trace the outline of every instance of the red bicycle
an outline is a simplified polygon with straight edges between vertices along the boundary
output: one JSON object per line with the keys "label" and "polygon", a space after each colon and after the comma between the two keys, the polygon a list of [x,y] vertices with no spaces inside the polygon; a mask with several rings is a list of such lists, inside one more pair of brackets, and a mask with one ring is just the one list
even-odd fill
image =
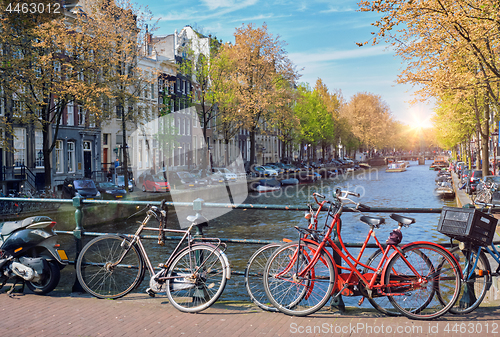
{"label": "red bicycle", "polygon": [[[329,206],[328,215],[332,220],[321,230],[298,228],[302,234],[308,233],[308,238],[301,237],[299,241],[286,244],[277,249],[269,259],[266,265],[263,279],[265,292],[273,306],[283,313],[296,316],[304,316],[320,310],[332,296],[362,296],[372,299],[383,296],[388,297],[390,304],[404,315],[414,319],[426,319],[437,318],[444,314],[454,305],[460,290],[461,270],[455,258],[443,246],[430,242],[414,242],[399,248],[400,231],[395,230],[390,234],[393,239],[385,249],[376,238],[373,230],[385,222],[383,218],[371,216],[363,216],[359,219],[371,228],[357,257],[352,256],[343,243],[340,231],[340,219],[344,204],[354,203],[357,209],[361,206],[346,196],[360,196],[352,192],[337,190],[333,201],[326,201]],[[382,252],[382,257],[376,266],[362,263],[361,258],[371,237],[374,237],[377,245]],[[403,225],[411,223],[413,219],[395,215],[396,220]],[[333,254],[337,254],[346,266],[341,266],[334,263]],[[339,248],[330,236],[335,228],[339,244]],[[360,272],[358,267],[368,271]],[[340,268],[344,273],[339,273]]]}

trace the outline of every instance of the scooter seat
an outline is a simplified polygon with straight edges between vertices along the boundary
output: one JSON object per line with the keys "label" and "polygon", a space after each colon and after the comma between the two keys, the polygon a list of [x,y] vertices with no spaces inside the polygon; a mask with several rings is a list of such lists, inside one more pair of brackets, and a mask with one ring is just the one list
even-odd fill
{"label": "scooter seat", "polygon": [[1,231],[1,235],[4,236],[11,234],[13,232],[18,229],[27,227],[32,224],[35,223],[45,221],[51,221],[53,220],[45,216],[32,216],[34,217],[29,217],[25,219],[17,221],[10,221],[4,222],[1,226],[0,224]]}

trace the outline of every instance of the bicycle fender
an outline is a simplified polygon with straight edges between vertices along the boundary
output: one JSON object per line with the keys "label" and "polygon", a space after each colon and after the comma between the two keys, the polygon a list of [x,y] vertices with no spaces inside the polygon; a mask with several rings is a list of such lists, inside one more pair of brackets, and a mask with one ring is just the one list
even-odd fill
{"label": "bicycle fender", "polygon": [[[440,245],[432,242],[420,241],[416,241],[418,242],[412,242],[404,245],[404,246],[398,248],[402,249],[406,248],[408,246],[419,244],[425,244],[434,246],[443,250],[448,253],[457,264],[459,268],[460,276],[461,280],[463,278],[462,269],[455,256],[450,253],[447,249]],[[390,255],[384,267],[383,271],[381,275],[381,282],[384,282],[385,278],[386,270],[387,263],[399,252],[395,251]]]}

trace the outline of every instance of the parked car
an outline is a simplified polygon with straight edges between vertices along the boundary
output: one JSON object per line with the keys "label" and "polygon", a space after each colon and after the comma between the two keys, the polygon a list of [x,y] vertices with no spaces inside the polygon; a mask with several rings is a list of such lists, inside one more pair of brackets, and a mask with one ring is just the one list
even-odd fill
{"label": "parked car", "polygon": [[224,176],[225,181],[236,181],[237,179],[237,175],[226,168],[212,168],[212,172],[218,174],[220,174],[223,178]]}
{"label": "parked car", "polygon": [[274,170],[278,172],[279,175],[284,173],[284,169],[281,168],[274,164],[265,164],[264,166],[265,168],[269,168]]}
{"label": "parked car", "polygon": [[[224,178],[221,174],[217,173],[214,173],[207,170],[205,173],[206,177],[203,178],[204,179],[209,183],[207,184],[215,184],[224,183]],[[203,169],[196,169],[189,172],[192,174],[198,179],[202,179],[202,173]]]}
{"label": "parked car", "polygon": [[285,164],[285,166],[288,170],[290,172],[294,172],[292,173],[298,172],[301,170],[297,167],[291,164]]}
{"label": "parked car", "polygon": [[471,195],[476,192],[476,188],[479,182],[482,177],[482,171],[480,170],[471,170],[469,173],[467,181],[466,189],[466,193],[470,195]]}
{"label": "parked car", "polygon": [[456,174],[457,172],[457,174],[461,171],[466,167],[466,164],[463,162],[457,162],[454,168]]}
{"label": "parked car", "polygon": [[126,190],[110,182],[99,182],[97,185],[97,189],[101,194],[102,198],[108,200],[112,200],[126,198],[127,193]]}
{"label": "parked car", "polygon": [[89,200],[102,199],[101,193],[97,189],[95,184],[93,180],[87,179],[82,179],[66,178],[63,183],[62,192],[62,198],[72,198],[76,196],[80,196]]}
{"label": "parked car", "polygon": [[256,166],[255,165],[254,170],[259,176],[264,177],[269,177],[278,176],[278,172],[276,170],[262,166]]}
{"label": "parked car", "polygon": [[144,176],[142,184],[142,191],[144,192],[148,191],[157,192],[165,192],[170,191],[170,186],[169,182],[165,179],[163,173],[158,173],[153,175],[150,173],[146,173]]}
{"label": "parked car", "polygon": [[[117,175],[116,181],[116,185],[122,188],[124,188],[125,184],[124,183],[124,176],[122,175],[118,176]],[[133,192],[134,188],[134,181],[133,179],[129,179],[128,188],[129,192]]]}
{"label": "parked car", "polygon": [[181,187],[190,188],[207,185],[208,183],[206,179],[198,178],[189,172],[185,171],[178,172],[171,172],[169,175],[169,182],[177,188]]}

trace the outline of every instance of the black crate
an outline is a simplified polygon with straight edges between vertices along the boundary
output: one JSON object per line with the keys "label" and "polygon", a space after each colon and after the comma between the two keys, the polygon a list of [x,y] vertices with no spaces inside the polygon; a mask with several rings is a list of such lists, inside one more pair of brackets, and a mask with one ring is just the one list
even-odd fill
{"label": "black crate", "polygon": [[491,244],[494,236],[496,227],[498,220],[490,215],[484,213],[473,208],[465,208],[443,207],[437,230],[442,233],[457,240],[467,242],[467,241],[480,246],[487,246]]}

